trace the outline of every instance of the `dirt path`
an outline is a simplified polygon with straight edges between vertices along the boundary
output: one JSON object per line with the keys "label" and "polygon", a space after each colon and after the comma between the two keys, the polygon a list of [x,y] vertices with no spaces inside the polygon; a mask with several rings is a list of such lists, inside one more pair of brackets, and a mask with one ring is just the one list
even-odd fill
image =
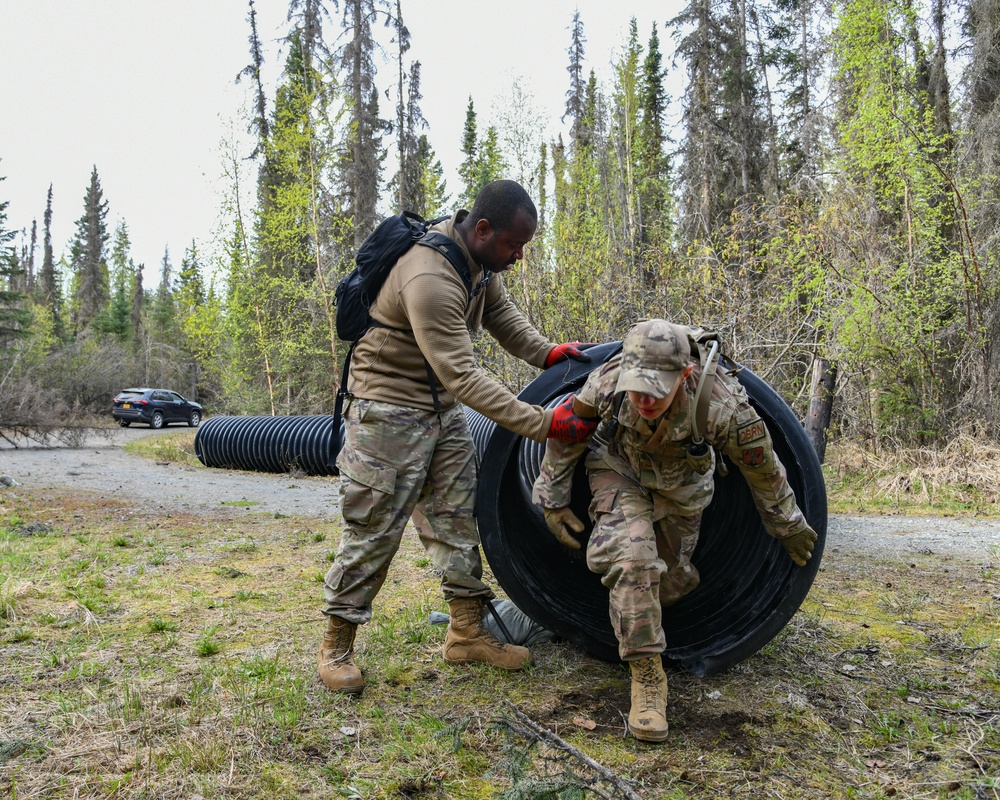
{"label": "dirt path", "polygon": [[[84,447],[72,449],[67,447],[0,449],[0,476],[8,476],[25,487],[79,489],[117,500],[130,499],[148,508],[210,514],[225,511],[232,513],[277,513],[330,519],[336,512],[336,487],[334,478],[301,477],[190,467],[132,456],[121,448],[128,440],[161,432],[138,428],[114,431],[88,438]],[[873,558],[904,557],[908,554],[929,553],[976,559],[987,557],[1000,558],[1000,520],[982,520],[950,517],[831,515],[826,542],[826,554],[841,552],[866,553]]]}

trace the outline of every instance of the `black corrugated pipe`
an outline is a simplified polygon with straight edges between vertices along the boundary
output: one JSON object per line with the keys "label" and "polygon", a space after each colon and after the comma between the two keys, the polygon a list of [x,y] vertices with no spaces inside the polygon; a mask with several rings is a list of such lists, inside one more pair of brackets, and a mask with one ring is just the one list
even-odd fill
{"label": "black corrugated pipe", "polygon": [[[335,469],[328,467],[332,426],[331,415],[297,416],[210,417],[198,428],[194,443],[195,454],[205,466],[269,472],[288,472],[294,468],[300,469],[307,474],[321,476],[337,474]],[[338,435],[343,436],[343,426]]]}
{"label": "black corrugated pipe", "polygon": [[[791,618],[804,599],[819,568],[827,527],[826,493],[819,460],[793,412],[768,385],[744,367],[737,376],[771,433],[775,451],[785,467],[800,507],[819,537],[811,560],[802,568],[795,566],[778,542],[766,534],[741,473],[730,463],[728,477],[716,477],[715,495],[702,520],[701,536],[693,560],[701,575],[701,586],[664,612],[663,623],[667,640],[667,657],[700,676],[709,676],[752,655],[773,638]],[[481,463],[477,503],[479,528],[486,557],[497,579],[510,598],[535,621],[604,660],[618,661],[617,643],[609,619],[607,591],[581,558],[560,546],[548,530],[540,510],[531,501],[531,488],[539,469],[544,446],[506,431],[476,412],[466,411]],[[526,402],[551,407],[582,386],[588,374],[618,350],[618,342],[591,347],[592,363],[565,361],[545,371],[518,396]],[[581,459],[574,481],[572,505],[577,516],[589,525],[581,538],[590,536],[588,509],[591,497]]]}
{"label": "black corrugated pipe", "polygon": [[[668,657],[698,675],[709,676],[750,656],[772,639],[791,618],[804,599],[819,568],[827,527],[826,491],[818,458],[793,412],[768,385],[744,367],[737,376],[771,433],[775,451],[785,466],[800,507],[819,537],[811,560],[804,569],[795,566],[778,543],[765,533],[747,486],[738,469],[730,464],[727,478],[716,477],[715,497],[703,516],[701,537],[693,559],[701,575],[701,586],[664,613]],[[532,619],[605,661],[618,661],[617,643],[608,618],[608,593],[578,553],[574,556],[557,544],[530,496],[544,447],[505,430],[477,412],[465,410],[481,464],[477,504],[478,522],[485,555],[501,587]],[[287,473],[294,465],[311,475],[337,474],[327,466],[331,429],[331,416],[267,417],[211,417],[202,424],[195,437],[195,453],[205,466]],[[618,349],[619,342],[590,347],[591,363],[563,362],[545,371],[518,396],[526,402],[551,407],[582,386],[588,374]],[[590,494],[581,460],[574,482],[572,507],[579,518],[587,522]]]}

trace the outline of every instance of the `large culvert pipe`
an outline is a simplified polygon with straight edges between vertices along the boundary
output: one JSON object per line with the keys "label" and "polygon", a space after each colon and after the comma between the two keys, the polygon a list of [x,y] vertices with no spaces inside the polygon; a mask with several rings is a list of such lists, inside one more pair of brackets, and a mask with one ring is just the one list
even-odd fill
{"label": "large culvert pipe", "polygon": [[[795,414],[769,386],[745,368],[737,376],[772,434],[774,450],[785,466],[800,507],[819,537],[812,558],[803,569],[794,565],[778,542],[766,534],[740,470],[730,463],[728,477],[716,477],[715,498],[703,516],[701,538],[692,560],[701,574],[701,586],[665,611],[663,621],[667,642],[666,656],[698,675],[709,676],[748,657],[769,642],[791,618],[804,599],[819,568],[827,527],[826,492],[819,462]],[[608,616],[608,593],[580,556],[559,546],[530,497],[543,452],[543,446],[513,434],[472,411],[466,411],[481,462],[477,503],[479,528],[486,557],[498,581],[516,605],[537,622],[605,661],[618,661],[617,643]],[[590,348],[591,364],[572,361],[557,364],[535,379],[519,396],[524,402],[550,407],[583,385],[588,374],[617,350],[618,342]],[[579,519],[588,521],[587,510],[591,497],[581,461],[574,482],[572,506]]]}
{"label": "large culvert pipe", "polygon": [[[716,477],[715,498],[703,516],[701,537],[693,559],[701,575],[701,585],[663,614],[669,658],[701,676],[711,675],[756,653],[782,629],[803,601],[818,571],[827,528],[826,494],[819,461],[798,420],[780,397],[752,372],[744,368],[737,376],[771,432],[775,451],[785,466],[800,507],[819,537],[811,560],[804,569],[795,566],[778,543],[765,533],[740,470],[730,464],[727,478]],[[510,432],[468,408],[466,414],[481,463],[477,505],[479,528],[486,557],[501,587],[533,620],[604,660],[617,661],[617,643],[608,618],[608,592],[578,554],[574,555],[558,545],[530,497],[544,447]],[[285,473],[295,466],[310,475],[337,474],[327,463],[331,431],[331,416],[267,417],[211,417],[197,430],[194,452],[205,466]],[[564,362],[543,372],[518,396],[526,402],[550,407],[582,386],[588,374],[618,349],[618,342],[591,347],[591,363]],[[572,508],[581,520],[588,520],[589,489],[581,462],[574,481]]]}
{"label": "large culvert pipe", "polygon": [[198,428],[194,443],[195,454],[205,466],[269,472],[287,472],[298,468],[307,474],[320,476],[337,474],[335,468],[328,465],[332,427],[332,417],[328,415],[313,416],[290,416],[210,417]]}

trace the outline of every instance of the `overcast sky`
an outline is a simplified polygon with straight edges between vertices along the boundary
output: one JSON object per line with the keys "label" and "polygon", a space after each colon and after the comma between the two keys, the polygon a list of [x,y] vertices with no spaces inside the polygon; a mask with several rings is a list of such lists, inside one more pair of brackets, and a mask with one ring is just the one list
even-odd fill
{"label": "overcast sky", "polygon": [[[133,260],[146,264],[145,283],[155,284],[165,245],[169,247],[175,268],[193,238],[203,253],[210,253],[221,197],[223,158],[220,142],[244,134],[249,85],[233,81],[248,60],[248,2],[235,0],[0,0],[0,177],[0,201],[9,199],[7,227],[26,230],[37,218],[40,236],[47,189],[53,184],[53,244],[57,258],[68,249],[95,164],[109,208],[109,233],[124,218],[130,230]],[[430,126],[426,132],[445,169],[450,191],[456,193],[460,142],[468,99],[471,94],[482,132],[509,97],[513,79],[530,95],[554,135],[560,128],[569,77],[567,71],[571,15],[579,8],[586,38],[586,63],[603,83],[610,81],[610,61],[624,46],[630,18],[635,17],[643,46],[656,22],[672,83],[678,83],[680,67],[670,67],[674,43],[663,24],[682,8],[681,0],[632,0],[627,4],[596,0],[508,0],[493,4],[453,0],[402,0],[403,16],[412,36],[409,58],[422,61],[422,110]],[[285,0],[257,0],[258,29],[265,46],[268,101],[272,102],[284,55],[279,41],[287,32]],[[377,84],[382,91],[393,90],[394,64],[378,62]],[[331,43],[339,30],[339,16],[328,3],[334,18],[323,30]],[[391,117],[396,101],[382,99],[382,114]]]}

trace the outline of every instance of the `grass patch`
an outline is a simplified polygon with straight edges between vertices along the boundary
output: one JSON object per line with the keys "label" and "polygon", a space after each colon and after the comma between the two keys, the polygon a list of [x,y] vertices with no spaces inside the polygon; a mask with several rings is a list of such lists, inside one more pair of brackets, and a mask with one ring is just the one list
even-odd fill
{"label": "grass patch", "polygon": [[125,451],[135,455],[159,461],[182,464],[205,469],[195,454],[194,441],[197,432],[196,428],[166,432],[162,431],[155,435],[146,436],[132,440],[125,445]]}
{"label": "grass patch", "polygon": [[838,513],[904,513],[911,514],[1000,516],[1000,447],[968,436],[959,436],[942,448],[902,448],[872,452],[848,441],[830,444],[823,469],[827,487],[830,511]]}
{"label": "grass patch", "polygon": [[[19,489],[0,498],[0,520],[42,521],[51,527],[41,536],[0,535],[0,597],[10,610],[0,617],[0,708],[5,709],[0,744],[4,789],[13,797],[146,799],[155,797],[368,799],[431,798],[618,798],[624,795],[583,761],[534,739],[512,711],[509,703],[626,782],[641,798],[933,798],[964,800],[1000,797],[1000,610],[995,581],[1000,552],[978,562],[923,554],[879,562],[842,552],[827,552],[809,597],[787,627],[755,656],[710,679],[670,670],[670,738],[664,746],[645,745],[623,735],[630,695],[627,669],[597,661],[565,642],[537,647],[535,667],[520,674],[446,664],[440,655],[444,629],[427,624],[428,612],[447,608],[415,535],[407,533],[369,624],[359,632],[357,657],[367,684],[360,698],[333,696],[316,679],[315,654],[323,631],[321,587],[314,582],[340,535],[336,525],[302,519],[221,509],[208,519],[174,511],[130,516],[128,506],[81,493]],[[128,536],[133,546],[113,546],[115,536]],[[158,565],[141,574],[155,552]]]}

